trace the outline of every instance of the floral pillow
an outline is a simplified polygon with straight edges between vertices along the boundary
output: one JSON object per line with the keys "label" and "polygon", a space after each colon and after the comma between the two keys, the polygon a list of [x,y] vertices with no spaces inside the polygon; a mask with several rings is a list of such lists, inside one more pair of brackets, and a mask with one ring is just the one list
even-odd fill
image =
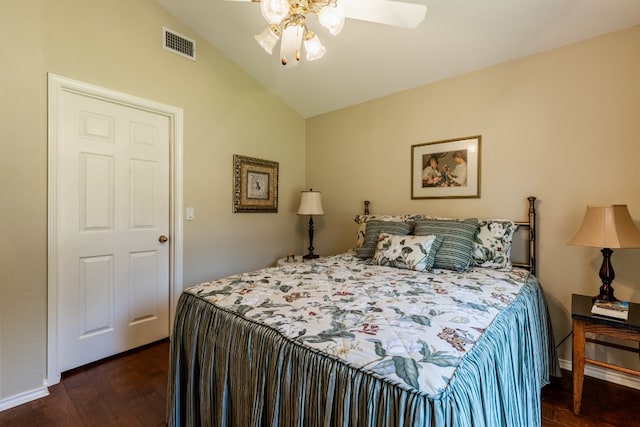
{"label": "floral pillow", "polygon": [[402,222],[412,222],[423,217],[423,215],[417,214],[407,214],[403,215],[356,215],[353,220],[359,225],[356,240],[356,249],[362,247],[365,238],[367,223],[372,220],[379,221]]}
{"label": "floral pillow", "polygon": [[376,251],[370,264],[396,267],[398,268],[419,271],[430,271],[434,264],[436,252],[442,243],[442,237],[432,235],[428,236],[396,235],[380,232]]}
{"label": "floral pillow", "polygon": [[510,257],[513,236],[517,228],[517,224],[509,220],[481,220],[479,223],[479,231],[475,238],[473,248],[473,265],[482,267],[507,270],[512,268]]}

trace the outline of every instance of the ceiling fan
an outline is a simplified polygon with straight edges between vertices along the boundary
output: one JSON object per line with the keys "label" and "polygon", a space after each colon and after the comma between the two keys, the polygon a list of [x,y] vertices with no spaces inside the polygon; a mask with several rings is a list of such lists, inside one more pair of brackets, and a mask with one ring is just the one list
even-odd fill
{"label": "ceiling fan", "polygon": [[233,1],[248,1],[260,3],[262,15],[268,24],[267,28],[255,36],[256,41],[270,55],[280,39],[280,62],[285,66],[295,66],[301,58],[300,52],[303,42],[306,53],[306,59],[310,61],[320,59],[327,51],[315,33],[307,28],[306,19],[309,14],[317,14],[318,22],[333,35],[337,35],[342,29],[346,18],[350,18],[365,21],[407,28],[415,28],[424,20],[427,9],[426,5],[387,0],[229,0]]}

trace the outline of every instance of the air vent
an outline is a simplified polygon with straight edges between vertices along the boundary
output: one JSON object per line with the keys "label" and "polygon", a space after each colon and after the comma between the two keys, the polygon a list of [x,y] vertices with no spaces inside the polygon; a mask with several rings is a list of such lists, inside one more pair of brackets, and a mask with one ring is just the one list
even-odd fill
{"label": "air vent", "polygon": [[195,41],[187,38],[170,29],[163,27],[163,47],[168,50],[190,59],[195,60],[195,52],[196,48]]}

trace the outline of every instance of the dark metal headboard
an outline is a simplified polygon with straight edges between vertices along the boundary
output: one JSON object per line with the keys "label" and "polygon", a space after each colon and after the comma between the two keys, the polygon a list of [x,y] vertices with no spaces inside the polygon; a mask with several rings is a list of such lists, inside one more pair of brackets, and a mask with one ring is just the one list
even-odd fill
{"label": "dark metal headboard", "polygon": [[[528,269],[533,275],[537,275],[537,258],[536,221],[536,217],[537,215],[535,207],[536,197],[532,196],[527,198],[528,202],[528,220],[524,221],[514,221],[520,228],[524,227],[529,229],[528,238],[528,262],[512,262],[513,266]],[[369,216],[370,212],[369,207],[371,201],[365,200],[364,203],[364,214]]]}
{"label": "dark metal headboard", "polygon": [[537,275],[537,254],[536,217],[537,215],[535,207],[536,197],[531,196],[527,198],[529,207],[528,208],[528,221],[515,222],[520,227],[524,227],[529,229],[528,248],[528,256],[529,260],[528,263],[519,263],[513,262],[514,266],[528,269],[533,275]]}

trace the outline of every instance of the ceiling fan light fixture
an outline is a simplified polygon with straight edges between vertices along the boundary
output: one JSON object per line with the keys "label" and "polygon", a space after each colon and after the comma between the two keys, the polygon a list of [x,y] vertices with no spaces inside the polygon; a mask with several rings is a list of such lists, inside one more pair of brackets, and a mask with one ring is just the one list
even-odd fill
{"label": "ceiling fan light fixture", "polygon": [[307,60],[315,60],[320,58],[326,53],[326,49],[313,33],[307,31],[306,18],[310,15],[316,15],[318,22],[333,35],[339,34],[344,26],[346,17],[371,22],[408,28],[416,28],[424,19],[427,6],[400,0],[228,0],[232,1],[248,1],[260,4],[261,12],[269,27],[253,37],[267,53],[272,54],[274,48],[280,38],[280,60],[283,65],[288,66],[296,65],[300,59],[301,46],[304,39]]}
{"label": "ceiling fan light fixture", "polygon": [[322,44],[316,34],[308,30],[304,37],[304,45],[306,53],[306,59],[310,61],[318,60],[323,57],[326,52],[326,48]]}
{"label": "ceiling fan light fixture", "polygon": [[338,3],[335,3],[324,6],[319,12],[318,15],[318,19],[319,23],[329,31],[332,35],[336,35],[340,33],[344,25],[345,21],[345,17],[344,8]]}
{"label": "ceiling fan light fixture", "polygon": [[289,4],[287,0],[260,0],[261,7],[261,11],[264,18],[269,24],[280,24],[283,19],[288,16],[289,12]]}
{"label": "ceiling fan light fixture", "polygon": [[277,43],[280,37],[280,28],[276,25],[271,25],[266,28],[260,33],[255,35],[254,37],[257,42],[267,53],[271,54],[273,53],[273,49]]}

